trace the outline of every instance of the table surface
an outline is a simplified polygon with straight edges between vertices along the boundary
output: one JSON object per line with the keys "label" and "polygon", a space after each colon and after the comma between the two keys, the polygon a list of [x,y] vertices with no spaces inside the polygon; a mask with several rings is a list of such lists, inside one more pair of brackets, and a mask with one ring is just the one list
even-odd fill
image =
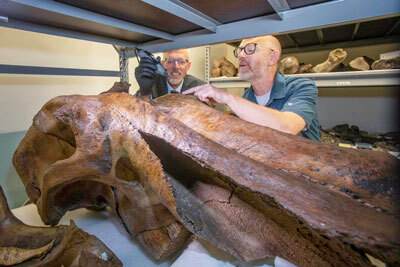
{"label": "table surface", "polygon": [[[195,267],[205,266],[210,267],[230,267],[237,266],[233,257],[204,240],[197,239],[193,240],[189,240],[187,245],[166,261],[160,262],[155,261],[145,253],[139,242],[129,235],[122,224],[110,209],[99,211],[92,211],[85,209],[80,209],[67,212],[61,220],[59,224],[68,225],[72,219],[80,229],[88,233],[97,237],[110,249],[115,253],[118,258],[122,261],[123,265],[128,267],[133,266],[147,267],[160,266],[184,267],[188,266]],[[44,226],[37,211],[37,207],[33,203],[25,206],[11,210],[13,214],[25,224],[33,226]],[[264,263],[253,264],[249,266],[271,266]],[[275,260],[275,266],[294,266],[292,265],[281,265]],[[273,258],[266,261],[270,264],[274,263]]]}
{"label": "table surface", "polygon": [[[173,257],[170,261],[160,262],[156,262],[146,255],[139,243],[130,236],[120,221],[113,213],[108,210],[98,212],[85,209],[80,209],[68,212],[61,220],[59,224],[68,225],[71,219],[75,222],[77,226],[86,232],[97,237],[109,248],[114,252],[119,259],[123,262],[124,266],[170,266],[177,256]],[[36,205],[30,204],[25,206],[18,208],[12,210],[13,214],[25,224],[33,226],[44,226],[37,211]]]}

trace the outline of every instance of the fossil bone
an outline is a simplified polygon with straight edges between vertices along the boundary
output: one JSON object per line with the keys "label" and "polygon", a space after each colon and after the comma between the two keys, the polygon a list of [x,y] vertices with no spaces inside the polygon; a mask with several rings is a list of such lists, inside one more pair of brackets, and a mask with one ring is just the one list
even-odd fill
{"label": "fossil bone", "polygon": [[374,60],[366,56],[361,56],[363,57],[358,57],[350,61],[349,66],[354,69],[357,70],[363,70],[361,71],[369,70],[371,65],[374,61]]}
{"label": "fossil bone", "polygon": [[36,203],[43,222],[55,224],[66,211],[81,207],[108,205],[115,209],[131,234],[137,237],[152,254],[161,258],[172,253],[189,237],[183,225],[193,233],[212,242],[242,260],[247,261],[276,255],[300,265],[369,265],[368,261],[360,251],[366,252],[388,263],[399,263],[399,226],[396,202],[398,194],[397,160],[390,155],[365,151],[359,155],[354,151],[332,147],[249,123],[210,108],[191,97],[179,95],[168,95],[151,102],[122,93],[94,96],[72,96],[58,97],[48,102],[34,118],[34,123],[14,155],[14,164],[26,187],[29,197]]}
{"label": "fossil bone", "polygon": [[[24,224],[13,215],[9,209],[1,185],[0,187],[0,265],[7,266],[17,264],[20,266],[70,266],[75,262],[85,262],[90,264],[85,266],[105,266],[109,267],[116,266],[122,266],[120,260],[99,240],[95,237],[81,230],[71,221],[69,226],[41,227],[29,226]],[[100,256],[105,252],[109,259],[103,260]],[[96,261],[96,265],[92,264]]]}
{"label": "fossil bone", "polygon": [[34,249],[27,249],[15,247],[0,247],[0,265],[4,266],[8,266],[17,264],[28,260],[32,258],[40,258],[44,255],[53,247],[55,239],[54,241],[53,239],[50,243],[42,247]]}
{"label": "fossil bone", "polygon": [[289,56],[282,59],[279,63],[278,69],[281,74],[293,74],[297,72],[299,68],[299,63],[297,58],[293,56]]}
{"label": "fossil bone", "polygon": [[322,63],[315,66],[312,70],[312,72],[318,73],[323,72],[329,72],[331,71],[342,62],[344,61],[347,56],[347,52],[344,50],[340,48],[334,50],[329,52],[329,55],[327,60]]}
{"label": "fossil bone", "polygon": [[297,72],[298,74],[305,73],[309,73],[311,72],[313,67],[312,64],[302,64],[304,65],[300,65],[298,70]]}
{"label": "fossil bone", "polygon": [[399,69],[400,67],[400,57],[393,57],[395,58],[387,59],[383,59],[375,61],[371,66],[371,68],[374,70],[387,69]]}
{"label": "fossil bone", "polygon": [[228,60],[224,57],[220,57],[222,58],[213,61],[213,67],[211,71],[212,78],[213,77],[225,76],[228,77],[234,77],[237,73],[237,68]]}

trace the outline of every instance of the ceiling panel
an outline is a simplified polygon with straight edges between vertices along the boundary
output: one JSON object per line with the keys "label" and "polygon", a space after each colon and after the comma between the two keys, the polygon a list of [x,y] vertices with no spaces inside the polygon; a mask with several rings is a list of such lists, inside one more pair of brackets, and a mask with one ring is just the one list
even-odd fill
{"label": "ceiling panel", "polygon": [[92,22],[85,20],[63,15],[48,11],[10,2],[4,2],[0,7],[0,14],[8,16],[9,18],[26,22],[47,26],[51,25],[53,27],[61,29],[68,29],[68,30],[114,38],[139,43],[155,40],[157,38],[154,37],[134,32]]}
{"label": "ceiling panel", "polygon": [[[390,35],[392,36],[397,35],[395,36],[400,35],[400,23],[397,22],[400,22],[400,18],[398,17],[396,25],[394,25],[395,27]],[[400,39],[400,37],[398,38]],[[400,42],[400,40],[398,41]]]}
{"label": "ceiling panel", "polygon": [[288,35],[278,35],[276,36],[279,41],[281,45],[282,49],[288,48],[292,48],[296,47],[296,44],[291,40],[286,36]]}
{"label": "ceiling panel", "polygon": [[291,9],[302,7],[310,5],[317,4],[325,2],[329,2],[331,0],[287,0],[288,4],[289,5]]}
{"label": "ceiling panel", "polygon": [[169,13],[138,0],[82,0],[78,1],[74,0],[56,0],[59,2],[94,12],[123,20],[173,34],[177,34],[192,31],[202,28],[190,22],[175,16]]}
{"label": "ceiling panel", "polygon": [[222,23],[227,23],[236,21],[270,14],[275,13],[273,8],[269,5],[268,1],[264,0],[253,0],[249,1],[237,0],[213,0],[209,1],[189,0],[182,0],[180,1],[198,10],[204,14]]}
{"label": "ceiling panel", "polygon": [[356,41],[357,40],[382,37],[392,28],[397,21],[399,17],[391,17],[393,18],[388,18],[384,19],[369,21],[361,23],[358,31],[355,37]]}
{"label": "ceiling panel", "polygon": [[[276,14],[267,0],[253,0],[249,1],[237,0],[180,0],[181,2],[218,21],[222,24],[217,27],[217,32],[213,33],[191,22],[166,12],[152,5],[147,4],[140,0],[53,0],[0,0],[0,15],[9,17],[11,22],[28,22],[37,25],[40,29],[34,29],[29,25],[24,27],[23,23],[16,26],[8,23],[11,27],[64,36],[58,29],[66,30],[65,36],[81,39],[85,39],[85,34],[96,37],[88,40],[102,41],[106,43],[121,43],[130,47],[138,44],[152,52],[228,41],[251,36],[258,36],[262,34],[275,34],[280,40],[284,49],[296,47],[296,42],[300,49],[321,44],[316,29],[322,29],[325,45],[337,43],[349,42],[352,37],[356,21],[362,21],[354,40],[377,39],[384,37],[389,31],[391,39],[399,35],[399,30],[398,0],[385,0],[385,4],[378,0],[358,0],[346,1],[334,0],[330,1],[318,0],[287,0],[291,10],[284,14],[282,19]],[[353,7],[357,2],[361,6],[365,2],[370,3],[354,14]],[[331,26],[347,21],[353,21],[347,25]],[[41,30],[45,26],[49,26],[51,31]],[[331,7],[343,8],[341,13]],[[0,21],[1,26],[8,26],[6,22]],[[316,9],[305,6],[319,5]],[[374,5],[376,9],[367,8]],[[325,6],[326,1],[331,4]]]}
{"label": "ceiling panel", "polygon": [[290,35],[299,46],[300,47],[315,45],[320,44],[318,37],[317,32],[313,30],[314,31],[307,31],[295,33],[290,34]]}
{"label": "ceiling panel", "polygon": [[353,34],[354,28],[356,24],[348,24],[350,25],[345,25],[333,27],[325,28],[323,30],[324,42],[327,43],[342,42],[351,40]]}

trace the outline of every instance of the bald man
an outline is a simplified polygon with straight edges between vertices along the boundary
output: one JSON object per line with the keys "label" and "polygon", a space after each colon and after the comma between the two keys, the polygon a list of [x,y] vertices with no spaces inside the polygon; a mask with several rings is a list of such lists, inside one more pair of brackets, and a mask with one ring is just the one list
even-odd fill
{"label": "bald man", "polygon": [[184,92],[184,94],[193,94],[200,100],[206,102],[211,101],[226,105],[239,117],[247,121],[288,133],[302,136],[313,140],[320,141],[320,130],[317,112],[317,97],[318,91],[314,82],[309,79],[297,77],[286,77],[277,72],[281,51],[281,47],[279,41],[274,37],[269,35],[261,37],[246,39],[242,40],[240,46],[234,50],[234,55],[239,59],[239,77],[250,82],[252,87],[247,88],[242,97],[232,95],[223,90],[219,89],[207,84],[193,88]]}
{"label": "bald man", "polygon": [[180,49],[178,50],[173,50],[163,53],[162,65],[166,70],[167,76],[163,76],[156,73],[157,68],[153,63],[151,59],[146,58],[142,58],[138,66],[135,70],[135,77],[140,87],[139,91],[139,95],[151,95],[152,99],[173,92],[180,93],[193,87],[204,84],[204,82],[197,78],[187,73],[190,68],[191,64],[189,57],[189,51],[186,49]]}

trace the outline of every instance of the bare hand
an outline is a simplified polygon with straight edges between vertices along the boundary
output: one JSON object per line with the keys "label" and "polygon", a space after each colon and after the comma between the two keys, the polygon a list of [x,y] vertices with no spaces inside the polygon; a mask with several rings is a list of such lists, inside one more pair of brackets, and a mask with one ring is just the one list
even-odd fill
{"label": "bare hand", "polygon": [[208,103],[212,102],[216,102],[222,104],[228,104],[228,100],[230,96],[228,93],[220,89],[214,87],[208,84],[204,84],[204,85],[197,86],[183,92],[181,93],[184,94],[192,94],[192,93],[201,101]]}

